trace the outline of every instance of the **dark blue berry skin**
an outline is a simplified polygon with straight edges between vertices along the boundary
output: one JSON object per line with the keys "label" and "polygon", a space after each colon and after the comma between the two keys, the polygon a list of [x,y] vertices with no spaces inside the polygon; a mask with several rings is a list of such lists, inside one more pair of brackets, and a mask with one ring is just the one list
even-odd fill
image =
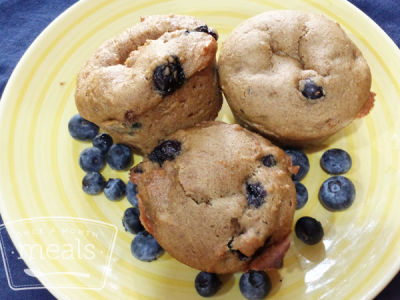
{"label": "dark blue berry skin", "polygon": [[113,144],[109,149],[106,155],[106,160],[109,165],[112,169],[119,170],[125,170],[131,167],[133,163],[133,157],[131,149],[127,146],[122,144]]}
{"label": "dark blue berry skin", "polygon": [[246,183],[246,190],[248,205],[251,207],[257,208],[261,206],[264,202],[267,195],[267,193],[264,189],[260,182],[259,184],[259,182],[253,184],[249,183]]}
{"label": "dark blue berry skin", "polygon": [[138,201],[137,196],[138,192],[137,185],[129,181],[126,187],[126,192],[127,198],[130,203],[133,207],[138,207]]}
{"label": "dark blue berry skin", "polygon": [[125,194],[126,192],[126,186],[124,182],[120,179],[119,179],[112,178],[108,180],[104,189],[104,193],[107,198],[108,199],[112,201],[120,200]]}
{"label": "dark blue berry skin", "polygon": [[265,272],[261,271],[256,271],[250,270],[249,272],[242,274],[239,283],[239,287],[242,294],[246,299],[253,300],[259,300],[265,298],[269,293],[271,289],[271,282],[269,276]]}
{"label": "dark blue berry skin", "polygon": [[175,159],[175,157],[179,155],[181,150],[181,144],[179,141],[173,140],[168,140],[161,143],[161,144],[154,148],[154,149],[148,156],[149,159],[154,162],[157,162],[160,166],[161,167],[164,162],[168,160],[171,161]]}
{"label": "dark blue berry skin", "polygon": [[122,223],[124,227],[125,231],[129,231],[131,233],[136,234],[144,230],[144,228],[141,223],[139,218],[140,214],[139,208],[135,207],[131,207],[127,209],[126,209],[123,216]]}
{"label": "dark blue berry skin", "polygon": [[311,217],[306,216],[301,218],[296,222],[295,229],[296,236],[302,241],[306,244],[310,245],[314,245],[318,243],[323,239],[324,233],[323,228],[320,222],[315,219]]}
{"label": "dark blue berry skin", "polygon": [[311,99],[313,100],[318,99],[324,96],[324,92],[322,88],[313,82],[311,79],[307,78],[305,81],[305,84],[302,92],[303,96],[307,98],[307,99]]}
{"label": "dark blue berry skin", "polygon": [[156,240],[154,239],[152,235],[146,231],[141,231],[136,235],[131,244],[131,251],[134,256],[139,260],[149,262],[157,259],[163,252],[163,250]]}
{"label": "dark blue berry skin", "polygon": [[220,280],[216,274],[202,271],[196,276],[195,281],[195,286],[196,290],[200,296],[205,297],[210,297],[216,294],[222,284]]}
{"label": "dark blue berry skin", "polygon": [[336,149],[330,149],[325,152],[324,153],[321,158],[320,162],[321,166],[328,174],[337,175],[345,173],[351,168],[352,164],[352,160],[349,154],[345,151],[344,150],[335,148]]}
{"label": "dark blue berry skin", "polygon": [[261,158],[263,165],[270,168],[275,166],[276,165],[276,161],[273,155],[271,154],[269,154]]}
{"label": "dark blue berry skin", "polygon": [[218,34],[212,30],[211,31],[207,25],[203,25],[201,26],[200,26],[194,29],[194,31],[207,33],[208,34],[212,36],[216,40],[218,40]]}
{"label": "dark blue berry skin", "polygon": [[82,151],[79,158],[79,162],[80,166],[84,171],[89,172],[98,172],[103,168],[105,164],[104,157],[100,150],[98,148],[92,147],[91,148],[87,148]]}
{"label": "dark blue berry skin", "polygon": [[113,143],[112,137],[109,135],[105,133],[100,133],[93,138],[92,142],[93,146],[101,150],[101,151],[104,155],[109,149]]}
{"label": "dark blue berry skin", "polygon": [[94,195],[98,194],[102,192],[106,184],[104,177],[99,173],[97,172],[92,172],[85,175],[82,181],[82,188],[84,192],[90,195]]}
{"label": "dark blue berry skin", "polygon": [[299,182],[295,182],[296,193],[297,201],[296,209],[302,209],[300,208],[304,207],[308,200],[308,191],[306,187],[301,183]]}
{"label": "dark blue berry skin", "polygon": [[320,188],[319,193],[319,199],[322,205],[327,209],[331,211],[338,211],[345,210],[353,204],[355,197],[355,188],[353,183],[347,178],[343,176],[333,176],[324,181]]}
{"label": "dark blue berry skin", "polygon": [[295,181],[299,181],[303,179],[309,171],[310,165],[308,158],[305,153],[299,150],[295,149],[287,149],[284,151],[292,157],[292,165],[294,166],[298,166],[300,167],[297,174],[296,175],[292,175],[292,179]]}
{"label": "dark blue berry skin", "polygon": [[178,57],[174,55],[171,55],[168,60],[167,64],[162,64],[156,67],[153,73],[153,84],[155,89],[164,97],[171,94],[178,89],[184,84],[185,80],[185,74]]}
{"label": "dark blue berry skin", "polygon": [[70,120],[68,124],[68,129],[71,136],[75,139],[83,141],[88,141],[93,139],[97,134],[99,130],[99,127],[95,124],[83,118],[78,114],[75,114]]}

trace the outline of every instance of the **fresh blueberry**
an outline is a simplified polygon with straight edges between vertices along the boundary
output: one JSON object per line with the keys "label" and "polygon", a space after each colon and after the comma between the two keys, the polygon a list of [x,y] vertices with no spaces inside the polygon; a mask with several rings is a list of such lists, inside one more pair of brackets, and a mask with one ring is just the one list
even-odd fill
{"label": "fresh blueberry", "polygon": [[301,183],[299,182],[295,182],[296,194],[297,202],[296,209],[300,209],[303,207],[304,207],[308,200],[308,191],[306,187]]}
{"label": "fresh blueberry", "polygon": [[295,181],[299,181],[303,179],[305,177],[309,170],[310,166],[308,158],[305,153],[299,150],[295,149],[286,149],[285,152],[291,156],[292,160],[292,165],[294,166],[298,166],[300,167],[297,174],[296,175],[292,175],[292,179]]}
{"label": "fresh blueberry", "polygon": [[344,150],[335,148],[336,149],[330,149],[324,152],[324,153],[321,158],[320,162],[321,166],[327,173],[335,175],[346,173],[351,167],[352,165],[352,160],[349,154],[345,151]]}
{"label": "fresh blueberry", "polygon": [[161,144],[154,148],[154,149],[148,156],[148,157],[151,161],[156,162],[161,166],[167,160],[171,161],[176,158],[175,157],[179,155],[181,150],[181,144],[179,141],[173,140],[168,140],[161,143]]}
{"label": "fresh blueberry", "polygon": [[269,277],[266,273],[262,271],[258,271],[250,270],[249,272],[242,274],[239,283],[239,287],[242,294],[246,299],[253,300],[259,300],[265,298],[271,290],[271,282]]}
{"label": "fresh blueberry", "polygon": [[216,274],[202,271],[196,276],[195,281],[195,286],[196,290],[200,296],[205,297],[210,297],[216,294],[222,284],[220,280]]}
{"label": "fresh blueberry", "polygon": [[79,162],[80,166],[84,171],[89,172],[98,172],[104,167],[105,163],[104,158],[102,153],[98,148],[92,147],[91,148],[87,148],[83,150],[80,154],[79,158]]}
{"label": "fresh blueberry", "polygon": [[306,216],[301,218],[296,222],[295,228],[295,232],[297,237],[306,244],[311,245],[317,244],[317,243],[321,241],[324,235],[323,227],[322,226],[320,222],[315,219],[311,217]]}
{"label": "fresh blueberry", "polygon": [[200,26],[194,29],[194,31],[207,33],[208,34],[212,36],[215,40],[218,40],[218,35],[215,31],[208,29],[210,28],[206,25],[201,25],[203,26]]}
{"label": "fresh blueberry", "polygon": [[266,192],[261,184],[261,183],[258,182],[253,184],[249,183],[246,183],[246,192],[247,196],[248,204],[251,207],[257,208],[261,206],[264,202],[265,197],[267,196],[267,192]]}
{"label": "fresh blueberry", "polygon": [[144,228],[141,223],[139,218],[140,214],[140,210],[136,207],[129,207],[131,208],[126,209],[123,216],[122,223],[124,227],[125,231],[128,231],[134,234],[136,234],[144,230]]}
{"label": "fresh blueberry", "polygon": [[70,120],[68,124],[68,129],[70,133],[71,136],[75,139],[85,141],[93,139],[99,131],[99,127],[95,124],[83,118],[78,114],[75,114]]}
{"label": "fresh blueberry", "polygon": [[168,58],[168,62],[166,64],[162,64],[156,67],[153,73],[153,80],[154,88],[164,97],[171,94],[183,85],[185,80],[185,74],[178,57],[173,55]]}
{"label": "fresh blueberry", "polygon": [[133,207],[138,207],[138,201],[137,196],[138,192],[137,185],[129,181],[126,187],[126,192],[127,198],[130,203]]}
{"label": "fresh blueberry", "polygon": [[120,199],[125,195],[126,191],[126,186],[124,182],[120,179],[116,178],[112,178],[108,180],[104,189],[104,193],[108,200],[115,201]]}
{"label": "fresh blueberry", "polygon": [[318,99],[324,96],[324,92],[322,88],[316,84],[309,78],[308,77],[305,81],[304,87],[302,92],[303,96],[307,98],[307,99],[311,99],[313,100]]}
{"label": "fresh blueberry", "polygon": [[263,165],[264,163],[264,166],[268,167],[272,167],[276,165],[276,161],[273,155],[271,154],[269,154],[261,158]]}
{"label": "fresh blueberry", "polygon": [[103,191],[104,188],[106,184],[104,177],[101,174],[97,172],[91,172],[87,174],[83,177],[82,184],[82,188],[85,193],[92,195],[98,194]]}
{"label": "fresh blueberry", "polygon": [[146,231],[141,231],[136,235],[131,244],[131,251],[134,256],[139,260],[149,262],[155,260],[163,253],[163,249],[161,247],[151,234]]}
{"label": "fresh blueberry", "polygon": [[355,197],[355,188],[353,183],[347,178],[343,176],[333,176],[324,181],[320,188],[319,193],[319,199],[322,205],[327,209],[333,211],[338,211],[346,209],[352,205],[354,201]]}
{"label": "fresh blueberry", "polygon": [[127,146],[123,144],[115,144],[111,146],[106,155],[106,160],[109,165],[112,169],[119,170],[124,170],[129,168],[133,163],[133,157],[131,149]]}
{"label": "fresh blueberry", "polygon": [[113,143],[113,140],[111,136],[105,133],[101,133],[97,135],[96,135],[92,141],[93,146],[101,150],[101,152],[105,154],[109,149]]}

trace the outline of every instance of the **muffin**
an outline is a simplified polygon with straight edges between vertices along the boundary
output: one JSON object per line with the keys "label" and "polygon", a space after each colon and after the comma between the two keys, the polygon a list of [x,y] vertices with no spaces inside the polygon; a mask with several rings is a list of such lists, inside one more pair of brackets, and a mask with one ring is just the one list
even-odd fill
{"label": "muffin", "polygon": [[319,142],[343,128],[356,118],[366,115],[373,106],[374,94],[370,92],[371,84],[371,74],[367,63],[360,51],[338,24],[321,15],[314,14],[307,12],[278,10],[263,13],[245,21],[235,28],[222,45],[218,63],[221,87],[234,114],[239,122],[284,145],[302,146]]}
{"label": "muffin", "polygon": [[192,126],[202,121],[215,119],[222,105],[222,96],[218,84],[216,70],[217,33],[199,20],[188,16],[161,15],[142,18],[141,22],[123,32],[118,36],[105,42],[88,61],[78,75],[75,97],[77,109],[84,118],[94,123],[111,135],[115,141],[129,145],[138,153],[148,153],[164,138],[178,129]]}
{"label": "muffin", "polygon": [[232,125],[219,122],[204,122],[192,128],[178,131],[171,135],[153,150],[144,161],[131,170],[131,181],[137,185],[140,216],[143,225],[169,254],[184,264],[204,271],[218,273],[229,273],[251,269],[262,270],[281,267],[284,255],[290,244],[289,238],[296,204],[296,192],[291,176],[298,168],[292,166],[290,156],[264,138],[243,128],[239,124]]}

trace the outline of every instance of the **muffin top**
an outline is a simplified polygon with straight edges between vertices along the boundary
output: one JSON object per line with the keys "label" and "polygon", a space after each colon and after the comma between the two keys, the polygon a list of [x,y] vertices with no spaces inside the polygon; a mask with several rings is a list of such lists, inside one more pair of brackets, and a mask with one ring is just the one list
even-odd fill
{"label": "muffin top", "polygon": [[320,15],[299,11],[278,10],[265,12],[245,21],[235,28],[223,43],[219,60],[219,70],[221,85],[229,104],[239,121],[284,144],[300,145],[319,140],[336,132],[350,123],[354,118],[367,114],[373,103],[373,98],[370,92],[371,82],[371,74],[366,61],[359,50],[338,24]]}
{"label": "muffin top", "polygon": [[[221,97],[216,77],[215,56],[217,49],[217,33],[196,18],[187,16],[160,15],[143,18],[139,23],[101,45],[87,62],[78,75],[75,100],[79,113],[86,119],[96,124],[112,135],[115,140],[129,144],[140,152],[147,153],[164,137],[180,128],[191,126],[198,122],[215,118],[221,105]],[[204,107],[205,114],[192,117],[195,112],[184,106]],[[182,112],[180,118],[172,120],[169,116],[177,110]],[[152,123],[160,124],[160,128]],[[204,97],[197,96],[204,93]],[[197,85],[197,90],[192,87]]]}
{"label": "muffin top", "polygon": [[138,185],[138,197],[142,223],[168,253],[180,261],[195,268],[210,272],[229,273],[249,269],[281,268],[283,256],[289,246],[288,238],[296,205],[296,191],[290,175],[298,169],[292,167],[290,157],[283,151],[259,135],[250,132],[238,125],[233,125],[217,122],[205,122],[190,129],[176,131],[152,151],[146,159],[131,171],[131,180]]}

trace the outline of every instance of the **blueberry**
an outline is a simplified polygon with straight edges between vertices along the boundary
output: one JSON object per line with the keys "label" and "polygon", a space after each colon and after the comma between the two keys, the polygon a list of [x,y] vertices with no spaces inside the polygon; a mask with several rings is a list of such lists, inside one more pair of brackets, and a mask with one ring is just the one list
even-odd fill
{"label": "blueberry", "polygon": [[168,140],[161,143],[161,144],[154,148],[154,149],[148,156],[148,157],[151,161],[156,162],[161,166],[167,160],[171,161],[176,158],[175,157],[179,155],[181,150],[181,144],[179,141],[173,140]]}
{"label": "blueberry", "polygon": [[303,207],[304,207],[308,200],[308,191],[306,187],[301,183],[299,182],[295,182],[296,194],[297,202],[296,209],[300,209]]}
{"label": "blueberry", "polygon": [[268,167],[272,167],[276,165],[276,161],[273,155],[271,154],[269,154],[261,158],[263,165],[264,163],[264,166]]}
{"label": "blueberry", "polygon": [[92,147],[91,148],[87,148],[83,150],[80,154],[79,158],[79,162],[80,166],[84,171],[89,172],[98,172],[104,167],[105,163],[104,158],[102,153],[98,148]]}
{"label": "blueberry", "polygon": [[297,174],[296,175],[292,175],[292,179],[295,181],[299,181],[303,179],[305,177],[309,170],[310,166],[308,158],[305,153],[299,150],[295,149],[286,149],[285,152],[291,156],[292,160],[292,165],[294,166],[298,166],[300,167]]}
{"label": "blueberry", "polygon": [[156,67],[153,73],[153,80],[154,88],[164,97],[171,94],[180,87],[184,84],[185,76],[183,69],[177,56],[172,55],[168,58],[168,62],[166,64],[162,64]]}
{"label": "blueberry", "polygon": [[322,88],[314,83],[310,78],[307,78],[305,81],[304,87],[302,92],[303,96],[307,98],[308,99],[316,99],[320,98],[324,96],[324,92]]}
{"label": "blueberry", "polygon": [[201,25],[203,26],[200,26],[194,29],[194,31],[207,33],[208,34],[212,36],[215,40],[218,40],[218,35],[215,31],[208,29],[210,28],[206,25]]}
{"label": "blueberry", "polygon": [[320,222],[315,219],[311,217],[306,216],[301,218],[296,222],[295,229],[296,236],[302,241],[306,244],[311,245],[312,245],[316,244],[321,241],[324,235],[323,227],[322,226]]}
{"label": "blueberry", "polygon": [[140,210],[136,207],[129,207],[131,208],[126,209],[123,216],[122,223],[124,227],[125,231],[128,231],[134,234],[136,234],[144,230],[144,228],[141,223],[139,218],[140,214]]}
{"label": "blueberry", "polygon": [[216,294],[222,284],[220,280],[216,274],[202,271],[196,276],[195,281],[195,286],[196,290],[200,296],[205,297],[210,297]]}
{"label": "blueberry", "polygon": [[354,185],[348,178],[341,176],[333,176],[324,181],[320,188],[319,193],[319,199],[322,205],[327,209],[333,211],[338,211],[346,209],[352,205],[354,201],[355,197],[355,189]]}
{"label": "blueberry", "polygon": [[330,149],[324,152],[324,153],[321,158],[320,162],[321,166],[327,173],[335,175],[346,173],[351,167],[352,165],[352,160],[349,154],[345,151],[344,150],[335,148],[336,149]]}
{"label": "blueberry", "polygon": [[267,192],[266,192],[261,184],[261,183],[258,182],[253,184],[249,183],[246,183],[246,189],[248,204],[251,207],[257,208],[261,206],[264,202],[265,197],[267,196]]}
{"label": "blueberry", "polygon": [[101,174],[97,172],[92,172],[85,175],[82,181],[82,188],[85,193],[92,195],[98,194],[103,191],[104,188],[106,184],[104,177]]}
{"label": "blueberry", "polygon": [[85,141],[93,139],[99,131],[99,127],[95,124],[83,118],[78,114],[75,114],[70,120],[68,124],[68,129],[70,133],[71,136],[75,139]]}
{"label": "blueberry", "polygon": [[126,187],[126,192],[127,198],[130,203],[133,207],[138,207],[138,203],[137,194],[138,192],[137,185],[129,181]]}
{"label": "blueberry", "polygon": [[120,199],[125,195],[126,191],[126,186],[124,182],[120,179],[116,178],[112,178],[108,180],[104,189],[104,193],[108,200],[115,201]]}
{"label": "blueberry", "polygon": [[141,231],[136,235],[131,244],[131,251],[134,256],[139,260],[149,262],[155,260],[163,253],[163,249],[161,247],[151,234],[146,231]]}
{"label": "blueberry", "polygon": [[249,272],[242,274],[240,279],[239,284],[240,291],[245,298],[251,300],[259,300],[265,298],[271,290],[271,282],[269,277],[266,273],[262,271],[258,271],[250,270]]}
{"label": "blueberry", "polygon": [[105,154],[109,149],[113,143],[113,140],[111,136],[105,133],[101,133],[97,135],[96,135],[92,141],[93,146],[101,150],[101,152]]}
{"label": "blueberry", "polygon": [[106,155],[106,160],[109,165],[112,169],[119,170],[124,170],[129,168],[133,163],[133,158],[131,149],[127,146],[122,144],[115,144],[111,146]]}

